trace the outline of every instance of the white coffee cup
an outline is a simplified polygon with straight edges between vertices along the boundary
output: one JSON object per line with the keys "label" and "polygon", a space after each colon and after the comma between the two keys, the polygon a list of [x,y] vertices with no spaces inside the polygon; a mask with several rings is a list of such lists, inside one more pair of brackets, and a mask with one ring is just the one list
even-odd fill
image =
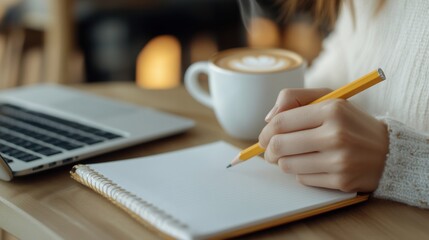
{"label": "white coffee cup", "polygon": [[[304,84],[305,61],[297,54],[290,51],[279,49],[261,49],[242,48],[223,51],[215,55],[208,62],[198,62],[191,65],[186,72],[185,77],[185,85],[189,93],[199,102],[209,107],[214,109],[217,118],[221,125],[227,133],[236,138],[247,140],[256,140],[263,128],[266,124],[264,120],[266,115],[273,106],[280,91],[285,88],[302,88]],[[198,81],[198,77],[201,72],[208,75],[210,94],[202,88]]]}

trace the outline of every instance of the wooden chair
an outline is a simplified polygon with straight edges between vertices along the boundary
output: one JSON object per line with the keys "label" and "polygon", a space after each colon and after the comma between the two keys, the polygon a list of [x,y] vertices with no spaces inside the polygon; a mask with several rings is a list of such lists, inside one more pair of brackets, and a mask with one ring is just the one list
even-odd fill
{"label": "wooden chair", "polygon": [[[83,58],[80,54],[73,51],[74,42],[73,41],[74,34],[73,23],[73,0],[45,0],[47,5],[47,12],[46,21],[41,23],[36,21],[29,20],[24,18],[21,25],[8,26],[0,35],[0,88],[5,88],[44,82],[57,83],[67,83],[75,81],[82,81],[83,77]],[[0,3],[0,15],[6,13],[7,9],[21,3],[23,0],[9,0],[7,5]],[[35,44],[37,41],[39,45]]]}

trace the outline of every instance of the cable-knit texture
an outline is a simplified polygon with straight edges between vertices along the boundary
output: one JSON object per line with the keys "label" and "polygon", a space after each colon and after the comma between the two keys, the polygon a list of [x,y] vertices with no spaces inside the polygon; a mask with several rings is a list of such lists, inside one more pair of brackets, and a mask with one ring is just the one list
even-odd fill
{"label": "cable-knit texture", "polygon": [[400,201],[412,205],[427,208],[429,208],[429,135],[420,134],[401,123],[389,118],[381,119],[388,124],[389,140],[390,138],[388,159],[383,175],[380,181],[378,189],[374,192],[374,196],[391,200]]}
{"label": "cable-knit texture", "polygon": [[348,1],[344,1],[343,7],[334,31],[324,42],[324,50],[306,74],[306,87],[329,87],[334,89],[363,75],[379,67],[384,70],[387,80],[349,99],[354,103],[374,116],[385,119],[389,129],[389,136],[390,144],[384,172],[378,188],[375,192],[374,197],[390,199],[425,208],[429,208],[429,127],[429,0],[414,0],[410,1],[396,0],[385,0],[380,12],[376,12],[379,1],[353,0],[355,19]]}

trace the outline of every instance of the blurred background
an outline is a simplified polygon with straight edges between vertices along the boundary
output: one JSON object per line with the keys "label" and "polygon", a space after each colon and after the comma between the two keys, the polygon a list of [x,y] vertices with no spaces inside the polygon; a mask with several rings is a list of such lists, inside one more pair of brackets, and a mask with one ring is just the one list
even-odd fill
{"label": "blurred background", "polygon": [[[314,27],[309,16],[304,13],[298,14],[286,22],[281,19],[281,7],[278,0],[237,1],[233,0],[99,0],[0,0],[0,88],[5,88],[44,82],[72,83],[77,82],[90,82],[125,81],[134,82],[143,88],[156,89],[172,88],[182,84],[184,71],[193,62],[206,60],[219,50],[238,47],[272,47],[288,49],[299,53],[310,63],[319,54],[323,37],[327,33]],[[251,10],[252,14],[240,14],[240,10]]]}

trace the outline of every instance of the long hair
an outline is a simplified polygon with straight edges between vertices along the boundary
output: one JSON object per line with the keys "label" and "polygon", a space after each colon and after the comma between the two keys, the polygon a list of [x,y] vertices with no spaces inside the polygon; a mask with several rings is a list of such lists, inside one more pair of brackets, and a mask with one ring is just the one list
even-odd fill
{"label": "long hair", "polygon": [[342,5],[343,0],[279,0],[279,3],[281,3],[283,15],[283,17],[286,21],[298,14],[306,13],[304,14],[310,14],[315,25],[319,27],[327,28],[328,30],[332,29],[336,21],[339,14],[340,8],[341,3]]}
{"label": "long hair", "polygon": [[[315,25],[319,27],[319,29],[324,29],[330,31],[334,26],[340,12],[341,4],[347,3],[348,7],[350,8],[353,20],[356,20],[354,7],[353,0],[277,0],[282,6],[283,19],[288,20],[296,14],[303,13],[310,13],[310,14]],[[378,14],[382,9],[387,0],[378,0],[377,6],[376,6],[374,14]]]}

